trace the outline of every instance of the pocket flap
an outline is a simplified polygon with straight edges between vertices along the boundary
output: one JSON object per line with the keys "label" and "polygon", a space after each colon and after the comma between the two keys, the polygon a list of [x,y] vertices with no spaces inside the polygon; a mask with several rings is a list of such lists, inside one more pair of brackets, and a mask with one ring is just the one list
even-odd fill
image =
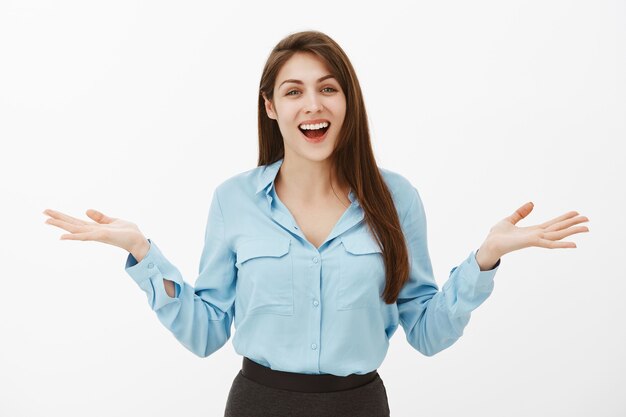
{"label": "pocket flap", "polygon": [[351,235],[341,236],[341,241],[347,251],[351,253],[356,255],[373,253],[382,253],[382,251],[375,240],[367,233],[359,233]]}
{"label": "pocket flap", "polygon": [[281,257],[288,253],[291,241],[287,238],[274,238],[255,238],[241,243],[237,249],[237,263],[238,265],[250,259],[260,257]]}

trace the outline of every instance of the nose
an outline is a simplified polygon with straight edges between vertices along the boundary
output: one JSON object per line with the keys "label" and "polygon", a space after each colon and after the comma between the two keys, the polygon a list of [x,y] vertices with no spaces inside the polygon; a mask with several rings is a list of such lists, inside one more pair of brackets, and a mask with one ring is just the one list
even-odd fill
{"label": "nose", "polygon": [[318,96],[314,94],[309,94],[305,106],[305,112],[308,113],[317,112],[321,111],[323,107],[319,97]]}

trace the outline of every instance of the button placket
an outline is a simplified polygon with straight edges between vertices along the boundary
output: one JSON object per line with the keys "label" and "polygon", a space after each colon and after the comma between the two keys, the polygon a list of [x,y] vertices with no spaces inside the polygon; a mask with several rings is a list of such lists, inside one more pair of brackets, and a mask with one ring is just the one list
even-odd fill
{"label": "button placket", "polygon": [[[316,248],[313,252],[311,259],[311,267],[315,270],[318,281],[319,284],[321,269],[321,256],[320,252]],[[321,317],[321,309],[318,308],[319,304],[320,304],[319,299],[320,294],[316,294],[312,301],[313,308],[316,309],[314,312],[315,317],[318,322],[318,325],[320,325]],[[310,347],[312,350],[317,352],[318,347],[318,343],[311,343]],[[318,341],[321,334],[318,333],[315,335]]]}

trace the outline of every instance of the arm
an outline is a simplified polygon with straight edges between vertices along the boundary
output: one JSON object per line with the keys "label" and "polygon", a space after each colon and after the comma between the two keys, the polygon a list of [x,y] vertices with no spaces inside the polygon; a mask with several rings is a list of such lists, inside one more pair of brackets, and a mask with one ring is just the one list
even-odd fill
{"label": "arm", "polygon": [[[474,251],[458,266],[453,268],[447,281],[440,292],[434,278],[427,243],[427,228],[425,212],[419,193],[413,187],[413,198],[402,224],[409,250],[410,264],[409,280],[402,289],[397,302],[400,320],[410,345],[426,356],[431,356],[451,346],[462,334],[469,321],[471,313],[491,294],[494,284],[493,278],[500,264],[500,260],[489,270],[482,271],[477,261],[477,255]],[[487,255],[485,267],[490,261],[487,249],[482,247],[477,252],[485,251],[482,255]]]}
{"label": "arm", "polygon": [[[146,294],[150,306],[164,326],[188,349],[198,356],[205,357],[222,347],[230,337],[234,311],[236,273],[234,253],[230,249],[226,239],[223,217],[216,189],[213,195],[205,231],[205,242],[200,262],[199,275],[196,280],[195,288],[184,281],[179,271],[162,253],[153,240],[148,239],[145,245],[140,245],[128,255],[125,270],[135,281]],[[132,254],[138,254],[139,259]]]}

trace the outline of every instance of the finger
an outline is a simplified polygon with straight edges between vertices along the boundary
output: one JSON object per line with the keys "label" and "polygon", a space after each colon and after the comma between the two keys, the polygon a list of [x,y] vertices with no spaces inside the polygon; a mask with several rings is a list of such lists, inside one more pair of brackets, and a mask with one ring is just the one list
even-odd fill
{"label": "finger", "polygon": [[89,224],[88,222],[75,218],[54,210],[49,209],[45,209],[43,213],[53,218],[61,220],[67,223],[69,223],[79,225],[85,225]]}
{"label": "finger", "polygon": [[540,239],[538,242],[537,246],[551,249],[560,248],[575,248],[577,247],[575,243],[573,242],[567,242],[553,241],[545,239]]}
{"label": "finger", "polygon": [[590,230],[584,226],[579,226],[581,227],[572,228],[556,231],[551,232],[543,233],[542,238],[553,240],[560,240],[564,238],[573,234],[580,233],[588,232]]}
{"label": "finger", "polygon": [[74,233],[80,232],[84,232],[85,230],[85,225],[78,225],[53,218],[50,218],[45,221],[45,223],[56,226],[67,231]]}
{"label": "finger", "polygon": [[510,216],[507,217],[507,220],[511,222],[513,224],[515,224],[528,215],[532,210],[534,206],[533,202],[528,202],[517,209],[515,213],[514,213]]}
{"label": "finger", "polygon": [[86,233],[81,233],[65,234],[60,236],[60,240],[74,240],[87,241],[96,240],[93,232],[88,232]]}
{"label": "finger", "polygon": [[583,216],[579,216],[573,218],[567,219],[554,224],[544,230],[547,232],[556,231],[581,223],[590,221],[587,217]]}
{"label": "finger", "polygon": [[575,216],[579,216],[579,213],[575,211],[571,211],[569,212],[564,214],[551,220],[545,222],[540,225],[541,228],[546,228],[551,226],[557,223]]}
{"label": "finger", "polygon": [[108,224],[116,220],[115,218],[109,217],[98,211],[93,209],[88,209],[86,212],[87,215],[94,220],[99,223],[104,224]]}

